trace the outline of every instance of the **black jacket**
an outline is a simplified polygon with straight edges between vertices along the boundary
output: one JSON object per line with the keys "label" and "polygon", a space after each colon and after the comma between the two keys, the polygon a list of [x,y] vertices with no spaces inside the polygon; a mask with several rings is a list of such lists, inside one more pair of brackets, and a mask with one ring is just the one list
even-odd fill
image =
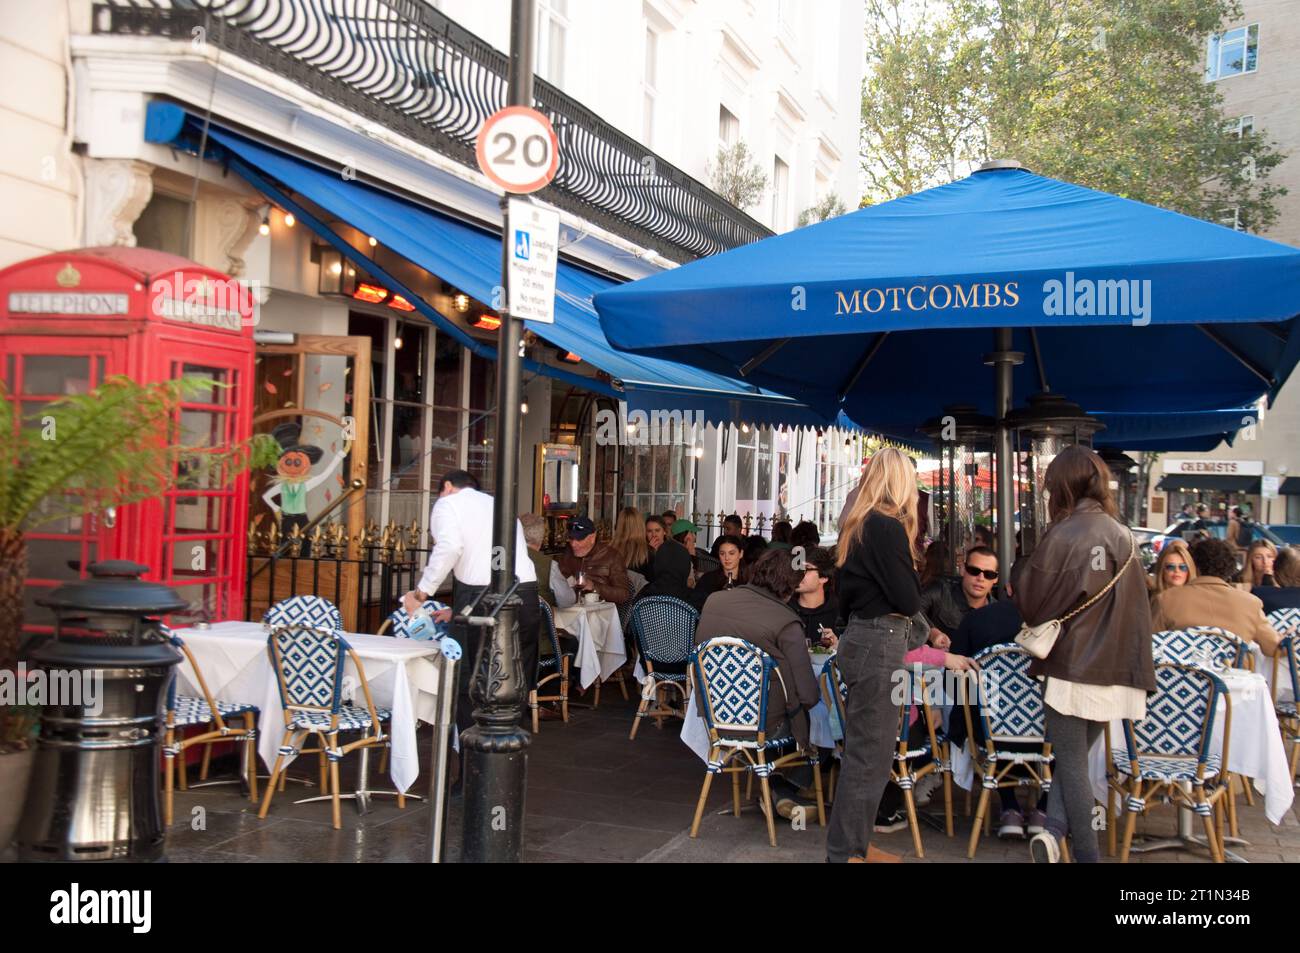
{"label": "black jacket", "polygon": [[944,577],[931,582],[921,593],[921,609],[933,626],[952,638],[965,618],[973,611],[967,600],[962,588],[961,580],[953,577]]}

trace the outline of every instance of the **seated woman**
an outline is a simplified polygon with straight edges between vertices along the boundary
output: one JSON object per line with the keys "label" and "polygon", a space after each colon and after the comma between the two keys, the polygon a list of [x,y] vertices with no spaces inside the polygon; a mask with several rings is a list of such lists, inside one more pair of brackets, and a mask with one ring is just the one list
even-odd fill
{"label": "seated woman", "polygon": [[721,564],[720,568],[706,573],[699,577],[693,589],[701,607],[711,594],[721,590],[734,588],[742,583],[741,562],[742,553],[741,542],[736,536],[722,536],[718,541],[715,554]]}
{"label": "seated woman", "polygon": [[689,586],[689,578],[692,571],[691,557],[686,548],[673,540],[667,540],[653,552],[653,576],[650,582],[640,590],[634,600],[633,605],[651,596],[670,596],[687,602],[698,610],[699,606],[696,602],[697,592]]}
{"label": "seated woman", "polygon": [[1173,540],[1166,544],[1159,557],[1148,580],[1148,584],[1153,602],[1159,594],[1171,588],[1185,585],[1197,576],[1196,566],[1192,558],[1188,544],[1182,540]]}
{"label": "seated woman", "polygon": [[[715,636],[736,636],[753,644],[773,658],[782,677],[771,679],[768,701],[766,731],[769,739],[793,735],[801,747],[809,746],[808,712],[820,701],[820,691],[808,652],[802,622],[787,604],[803,574],[793,568],[788,552],[776,550],[765,553],[753,567],[746,584],[712,594],[702,612],[695,638],[696,646]],[[812,768],[804,764],[771,776],[777,812],[790,819],[799,805],[798,789],[813,786]]]}
{"label": "seated woman", "polygon": [[1273,586],[1256,586],[1251,593],[1261,600],[1265,613],[1271,613],[1282,608],[1300,608],[1300,550],[1293,546],[1285,546],[1279,550],[1274,565],[1274,575],[1277,585]]}
{"label": "seated woman", "polygon": [[1279,585],[1275,578],[1274,571],[1278,550],[1272,542],[1266,539],[1257,539],[1250,544],[1238,586],[1248,591],[1259,588],[1275,587]]}

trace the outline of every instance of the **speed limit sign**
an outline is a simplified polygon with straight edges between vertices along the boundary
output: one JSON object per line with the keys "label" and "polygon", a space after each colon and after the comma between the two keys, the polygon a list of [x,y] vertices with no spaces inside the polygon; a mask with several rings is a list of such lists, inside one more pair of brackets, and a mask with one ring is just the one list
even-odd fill
{"label": "speed limit sign", "polygon": [[509,106],[498,111],[486,120],[477,138],[476,155],[480,170],[497,185],[511,193],[524,194],[539,190],[551,182],[558,168],[558,141],[550,120],[539,111],[523,106]]}

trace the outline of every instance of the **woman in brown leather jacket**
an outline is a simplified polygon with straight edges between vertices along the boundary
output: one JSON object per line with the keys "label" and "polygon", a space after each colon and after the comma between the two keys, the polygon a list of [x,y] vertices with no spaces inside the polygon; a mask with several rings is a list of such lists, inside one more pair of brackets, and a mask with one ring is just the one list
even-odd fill
{"label": "woman in brown leather jacket", "polygon": [[1033,626],[1061,617],[1088,601],[1119,575],[1110,592],[1063,624],[1061,634],[1047,658],[1031,663],[1030,674],[1045,676],[1046,732],[1055,756],[1052,788],[1048,801],[1047,830],[1033,839],[1030,850],[1036,862],[1059,860],[1059,842],[1070,833],[1076,862],[1096,862],[1100,859],[1097,834],[1092,826],[1093,796],[1088,774],[1088,753],[1109,720],[1145,718],[1147,693],[1155,690],[1149,601],[1143,573],[1135,558],[1132,533],[1121,523],[1109,486],[1109,471],[1099,456],[1084,447],[1067,447],[1049,466],[1044,481],[1049,503],[1050,526],[1028,561],[1018,565],[1013,584],[1014,600],[1026,624]]}

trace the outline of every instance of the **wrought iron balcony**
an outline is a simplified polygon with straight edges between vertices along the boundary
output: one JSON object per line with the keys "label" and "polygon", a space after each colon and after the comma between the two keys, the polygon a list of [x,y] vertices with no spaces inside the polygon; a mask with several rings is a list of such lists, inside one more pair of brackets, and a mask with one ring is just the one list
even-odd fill
{"label": "wrought iron balcony", "polygon": [[[218,47],[295,82],[303,88],[470,167],[476,167],[474,144],[480,124],[506,102],[507,57],[421,0],[110,0],[95,6],[95,33],[164,36],[188,42],[201,35]],[[771,231],[553,86],[539,79],[535,85],[535,107],[550,117],[560,142],[560,163],[554,183],[538,194],[547,201],[679,263],[739,246],[770,235]]]}

